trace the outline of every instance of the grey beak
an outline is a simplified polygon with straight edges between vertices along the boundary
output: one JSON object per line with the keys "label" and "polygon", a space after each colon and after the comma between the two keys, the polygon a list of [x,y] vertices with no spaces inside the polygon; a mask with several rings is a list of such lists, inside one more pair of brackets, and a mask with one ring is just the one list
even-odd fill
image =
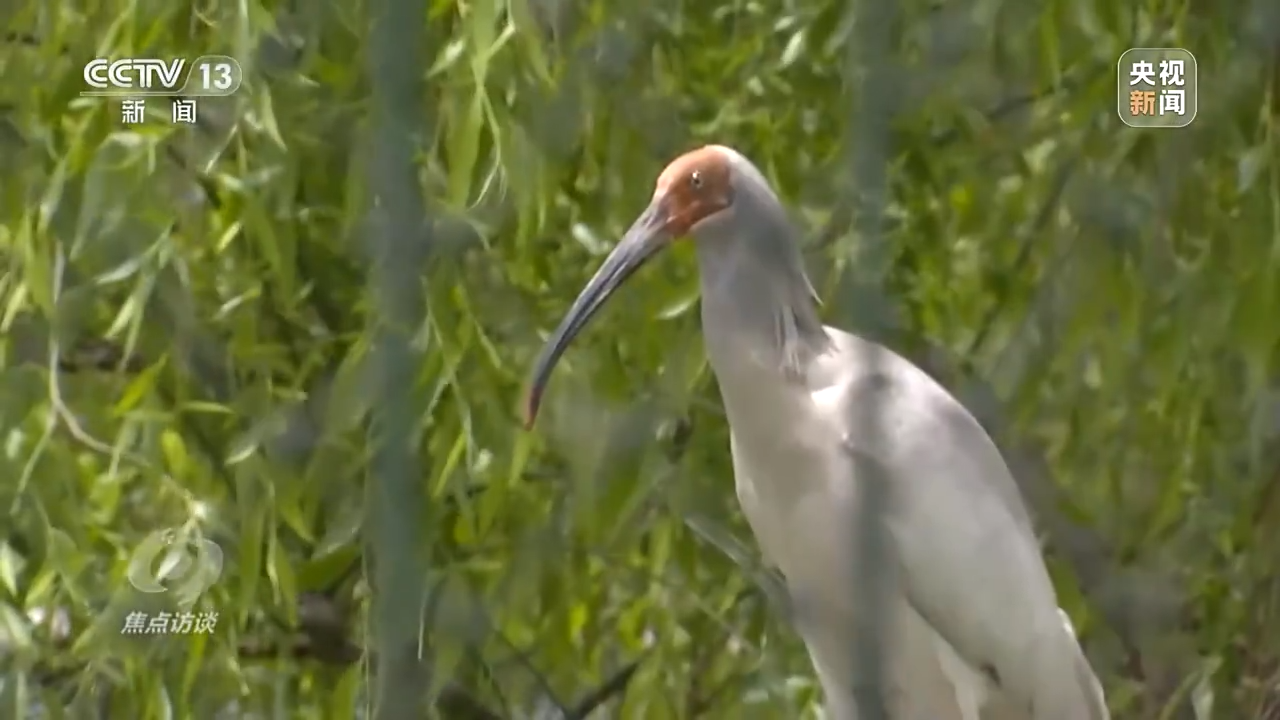
{"label": "grey beak", "polygon": [[535,422],[545,387],[558,360],[573,340],[611,296],[625,281],[659,251],[668,245],[671,237],[667,227],[667,205],[659,198],[654,200],[632,225],[576,299],[569,311],[543,348],[535,366],[525,408],[525,427],[530,428]]}

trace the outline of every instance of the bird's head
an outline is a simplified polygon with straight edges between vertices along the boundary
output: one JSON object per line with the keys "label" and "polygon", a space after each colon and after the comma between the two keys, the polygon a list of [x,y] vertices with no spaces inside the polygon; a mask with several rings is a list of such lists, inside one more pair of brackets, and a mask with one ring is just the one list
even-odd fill
{"label": "bird's head", "polygon": [[673,160],[659,175],[651,201],[631,226],[577,298],[562,322],[546,344],[537,362],[525,409],[525,425],[531,426],[537,414],[544,388],[555,365],[569,344],[607,300],[636,270],[677,239],[689,236],[699,243],[728,242],[744,235],[742,226],[749,222],[741,211],[747,206],[766,209],[781,217],[783,213],[775,195],[757,169],[741,155],[727,146],[709,145],[686,153]]}

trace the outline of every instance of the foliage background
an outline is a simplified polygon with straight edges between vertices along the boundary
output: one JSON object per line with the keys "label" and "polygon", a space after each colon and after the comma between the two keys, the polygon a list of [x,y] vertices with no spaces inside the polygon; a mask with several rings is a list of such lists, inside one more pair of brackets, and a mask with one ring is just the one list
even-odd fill
{"label": "foliage background", "polygon": [[[388,660],[384,692],[429,689],[441,717],[799,717],[817,696],[803,651],[769,600],[772,586],[732,500],[726,428],[700,349],[693,254],[683,246],[635,280],[569,355],[536,433],[519,429],[519,392],[539,343],[646,197],[664,160],[699,142],[734,144],[770,175],[802,225],[829,321],[883,339],[947,381],[999,439],[1041,524],[1060,592],[1106,685],[1116,718],[1280,718],[1280,144],[1280,10],[1271,2],[1032,0],[867,1],[861,24],[844,4],[799,0],[621,4],[590,0],[434,0],[424,23],[420,4],[79,0],[54,4],[20,0],[0,6],[0,237],[3,364],[0,379],[0,717],[363,717],[373,696],[362,649]],[[235,99],[201,101],[199,127],[123,126],[118,102],[78,98],[88,58],[193,56],[210,51],[240,58],[247,81]],[[128,638],[118,632],[125,612],[160,607],[124,581],[130,555],[148,533],[178,525],[217,541],[228,555],[224,576],[199,602],[220,616],[213,636]],[[1186,46],[1199,57],[1200,115],[1184,130],[1129,130],[1114,115],[1115,58],[1133,46]],[[859,138],[888,162],[883,240],[859,243],[860,188],[847,178]],[[415,442],[414,454],[379,451],[368,422],[376,414]],[[417,641],[415,584],[431,590],[422,631],[430,667],[394,655]],[[885,114],[893,121],[874,149],[858,123]],[[372,606],[365,569],[386,589]]]}

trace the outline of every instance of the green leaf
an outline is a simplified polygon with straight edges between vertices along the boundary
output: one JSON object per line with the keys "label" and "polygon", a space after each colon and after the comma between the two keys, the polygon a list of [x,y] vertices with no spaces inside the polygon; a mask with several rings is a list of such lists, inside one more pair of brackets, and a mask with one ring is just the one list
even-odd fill
{"label": "green leaf", "polygon": [[187,477],[191,470],[190,460],[182,436],[170,429],[166,429],[161,434],[161,446],[169,472],[179,478]]}
{"label": "green leaf", "polygon": [[267,573],[272,583],[278,603],[283,607],[291,625],[296,623],[296,609],[298,590],[298,586],[293,567],[291,561],[280,542],[278,535],[273,532],[270,536],[267,566]]}
{"label": "green leaf", "polygon": [[238,624],[243,625],[258,605],[257,599],[259,582],[263,566],[263,556],[268,508],[259,506],[247,508],[241,515],[239,566],[238,578],[240,582],[237,606]]}
{"label": "green leaf", "polygon": [[27,564],[25,559],[8,543],[0,542],[0,581],[11,596],[16,598],[22,595],[19,589],[18,578]]}
{"label": "green leaf", "polygon": [[157,377],[162,365],[158,363],[146,368],[130,381],[111,412],[118,417],[122,416],[133,410],[154,390]]}

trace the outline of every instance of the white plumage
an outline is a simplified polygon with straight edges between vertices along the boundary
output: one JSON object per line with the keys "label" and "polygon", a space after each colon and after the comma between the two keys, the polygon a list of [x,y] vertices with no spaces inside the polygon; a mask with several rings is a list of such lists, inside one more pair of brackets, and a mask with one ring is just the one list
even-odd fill
{"label": "white plumage", "polygon": [[[550,371],[568,343],[626,277],[675,238],[691,234],[697,243],[702,290],[702,320],[708,355],[727,410],[737,497],[766,559],[785,575],[797,624],[825,692],[829,718],[857,720],[853,689],[864,672],[854,661],[859,608],[854,598],[860,583],[881,582],[891,610],[883,626],[882,687],[892,720],[1109,720],[1102,690],[1057,602],[1032,525],[1009,470],[991,439],[967,410],[927,374],[891,350],[822,324],[790,222],[773,191],[753,164],[728,147],[708,146],[679,157],[661,174],[653,200],[580,295],[539,359],[529,406],[531,420]],[[883,482],[889,502],[882,515],[892,548],[892,566],[883,574],[856,566],[856,535],[864,483]]]}
{"label": "white plumage", "polygon": [[[839,720],[855,718],[849,686],[858,673],[850,658],[854,645],[852,587],[870,577],[854,568],[854,525],[859,515],[859,462],[878,464],[881,477],[864,480],[892,483],[886,525],[900,565],[890,574],[892,621],[884,634],[890,713],[897,720],[1103,720],[1108,717],[1097,682],[1058,606],[1032,529],[1007,467],[974,418],[926,374],[890,350],[828,327],[830,351],[813,358],[803,385],[766,380],[771,369],[726,346],[709,348],[732,428],[732,454],[738,498],[766,559],[781,570],[792,594],[797,624],[825,689],[830,715]],[[881,443],[860,442],[877,434],[860,428],[860,404],[878,408]]]}

